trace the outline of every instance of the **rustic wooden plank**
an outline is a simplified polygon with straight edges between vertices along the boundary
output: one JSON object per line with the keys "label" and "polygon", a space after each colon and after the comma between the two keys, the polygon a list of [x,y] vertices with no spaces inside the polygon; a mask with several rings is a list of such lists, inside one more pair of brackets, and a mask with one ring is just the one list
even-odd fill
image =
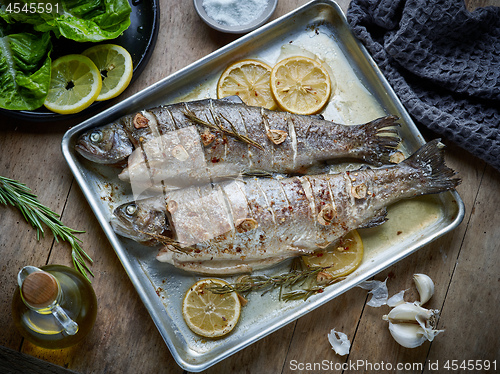
{"label": "rustic wooden plank", "polygon": [[[441,339],[437,339],[432,343],[428,361],[432,363],[439,362],[440,370],[445,370],[444,366],[447,360],[457,360],[459,366],[465,360],[482,360],[497,361],[497,370],[500,360],[500,327],[498,323],[498,298],[497,291],[500,280],[498,268],[500,261],[500,232],[498,228],[498,209],[500,202],[499,188],[500,184],[500,173],[488,167],[481,184],[464,240],[456,264],[453,275],[442,310],[438,327],[445,330]],[[481,371],[478,367],[474,366],[473,370],[460,368],[459,372]],[[431,372],[427,366],[426,373]]]}
{"label": "rustic wooden plank", "polygon": [[289,347],[289,342],[294,331],[295,323],[292,323],[277,331],[257,342],[227,358],[202,373],[208,374],[233,373],[241,372],[250,373],[280,373],[283,365],[283,359],[286,355]]}
{"label": "rustic wooden plank", "polygon": [[74,374],[75,372],[32,357],[7,348],[0,345],[0,372],[7,374]]}
{"label": "rustic wooden plank", "polygon": [[366,299],[366,291],[359,288],[354,288],[306,315],[298,320],[286,359],[283,366],[283,373],[293,373],[299,371],[311,373],[321,373],[325,372],[338,373],[343,371],[335,369],[346,362],[348,356],[339,356],[332,349],[327,337],[328,333],[333,329],[345,333],[351,341],[355,335],[357,327]]}
{"label": "rustic wooden plank", "polygon": [[[0,138],[0,175],[21,181],[31,188],[34,193],[38,195],[40,201],[57,213],[61,214],[72,178],[64,163],[60,154],[60,135],[56,133],[34,133],[29,136],[19,131],[2,131]],[[46,228],[46,234],[40,241],[36,241],[36,231],[24,219],[19,210],[10,206],[0,205],[0,253],[2,253],[2,263],[0,275],[0,310],[10,312],[0,314],[0,344],[17,350],[21,341],[21,336],[14,327],[10,313],[11,299],[17,285],[17,273],[23,266],[28,265],[42,266],[46,264],[53,241],[53,237],[50,231]]]}

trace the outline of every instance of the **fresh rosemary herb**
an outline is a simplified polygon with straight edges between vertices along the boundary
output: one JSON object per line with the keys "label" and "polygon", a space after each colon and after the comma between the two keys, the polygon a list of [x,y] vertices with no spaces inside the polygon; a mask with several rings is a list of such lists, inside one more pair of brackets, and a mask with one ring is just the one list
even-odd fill
{"label": "fresh rosemary herb", "polygon": [[212,129],[216,131],[220,131],[241,141],[256,147],[261,150],[265,150],[260,144],[246,136],[239,133],[237,131],[233,124],[224,116],[220,115],[230,126],[230,130],[222,125],[222,122],[219,117],[216,117],[212,110],[211,113],[214,123],[209,122],[202,119],[195,115],[193,112],[186,108],[184,115],[191,121],[198,124],[203,125]]}
{"label": "fresh rosemary herb", "polygon": [[9,204],[19,209],[27,222],[31,224],[37,231],[37,240],[40,240],[40,234],[45,235],[42,223],[46,225],[52,232],[56,241],[60,238],[69,243],[72,249],[72,259],[75,269],[84,275],[86,279],[90,282],[87,272],[94,276],[87,264],[86,261],[93,262],[93,261],[80,246],[81,241],[73,234],[85,232],[73,229],[66,226],[59,220],[59,215],[45,206],[38,200],[36,195],[32,193],[31,189],[24,184],[15,180],[0,176],[0,203],[7,205]]}
{"label": "fresh rosemary herb", "polygon": [[[256,275],[247,275],[243,276],[235,283],[222,286],[215,286],[207,288],[212,292],[218,294],[222,294],[230,292],[236,292],[240,294],[246,294],[253,291],[263,291],[263,294],[276,288],[280,288],[279,298],[286,301],[302,299],[306,299],[315,294],[322,292],[324,288],[336,281],[323,285],[316,285],[309,287],[301,287],[308,283],[315,283],[318,274],[327,268],[320,267],[318,268],[293,269],[286,273],[274,276]],[[291,289],[295,287],[301,288],[283,294],[283,290],[287,289]]]}

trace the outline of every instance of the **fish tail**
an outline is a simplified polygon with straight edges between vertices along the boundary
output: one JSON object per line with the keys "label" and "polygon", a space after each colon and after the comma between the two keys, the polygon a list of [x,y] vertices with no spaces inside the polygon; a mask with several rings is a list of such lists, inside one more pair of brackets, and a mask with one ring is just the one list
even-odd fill
{"label": "fish tail", "polygon": [[444,159],[444,145],[440,144],[440,139],[434,139],[424,145],[412,155],[401,163],[418,170],[423,173],[425,184],[422,188],[424,189],[423,194],[437,193],[453,189],[461,183],[461,178],[453,178],[457,173],[446,165]]}
{"label": "fish tail", "polygon": [[390,157],[401,141],[397,128],[401,124],[394,122],[400,119],[396,116],[391,115],[376,119],[360,126],[360,127],[366,135],[366,144],[369,150],[369,154],[365,155],[364,160],[372,164],[379,166],[390,162]]}

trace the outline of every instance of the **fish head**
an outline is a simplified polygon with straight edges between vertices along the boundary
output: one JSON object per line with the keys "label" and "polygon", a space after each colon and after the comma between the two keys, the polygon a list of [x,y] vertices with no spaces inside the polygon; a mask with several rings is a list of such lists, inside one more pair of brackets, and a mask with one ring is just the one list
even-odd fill
{"label": "fish head", "polygon": [[133,145],[122,126],[117,123],[113,123],[108,125],[96,128],[82,134],[78,139],[76,143],[75,148],[82,156],[91,161],[102,164],[117,164],[126,160],[128,156],[132,153],[134,149]]}
{"label": "fish head", "polygon": [[173,231],[170,224],[164,202],[162,206],[160,199],[151,198],[122,204],[115,209],[111,218],[110,223],[114,231],[121,236],[131,239],[145,245],[154,245],[161,242],[161,238],[169,239],[173,238]]}

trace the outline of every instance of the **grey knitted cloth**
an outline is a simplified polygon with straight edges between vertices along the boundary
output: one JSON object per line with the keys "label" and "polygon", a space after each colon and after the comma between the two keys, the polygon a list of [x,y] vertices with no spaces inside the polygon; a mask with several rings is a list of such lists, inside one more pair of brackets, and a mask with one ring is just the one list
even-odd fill
{"label": "grey knitted cloth", "polygon": [[500,7],[488,7],[469,12],[461,0],[352,0],[347,15],[347,19],[355,35],[365,45],[415,121],[465,149],[500,170]]}

